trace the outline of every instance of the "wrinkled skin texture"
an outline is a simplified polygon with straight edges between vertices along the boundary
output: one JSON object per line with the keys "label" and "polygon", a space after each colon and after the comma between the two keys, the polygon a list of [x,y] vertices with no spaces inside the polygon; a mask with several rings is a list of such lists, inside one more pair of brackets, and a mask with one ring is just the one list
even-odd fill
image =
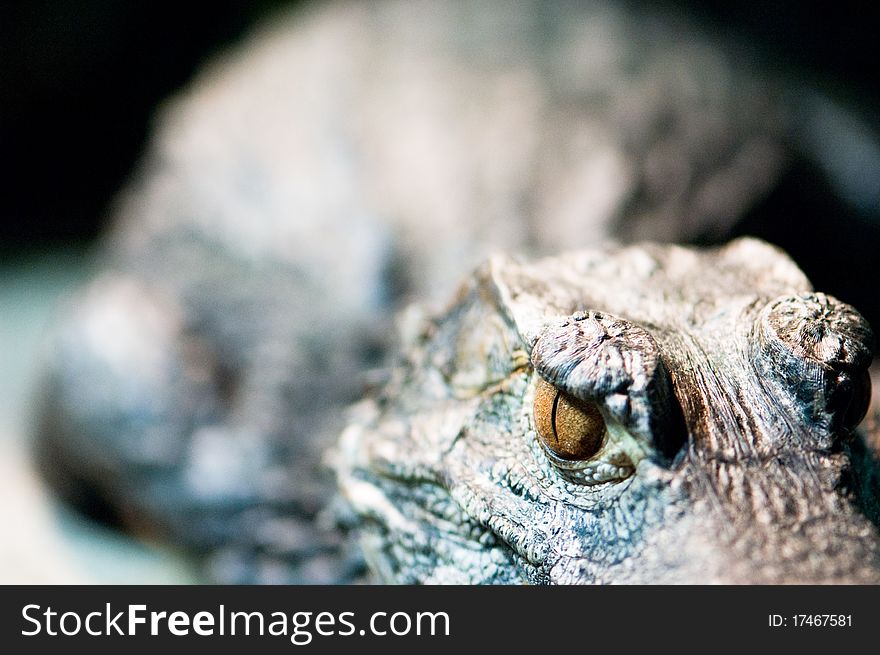
{"label": "wrinkled skin texture", "polygon": [[[794,138],[808,121],[794,118],[778,87],[750,70],[749,54],[723,47],[675,15],[629,13],[615,5],[556,2],[422,2],[406,1],[311,5],[272,25],[211,66],[161,112],[145,161],[117,202],[115,222],[97,255],[97,273],[59,321],[42,391],[37,447],[43,469],[57,490],[79,506],[100,506],[130,530],[163,539],[202,556],[207,579],[226,582],[349,582],[362,575],[362,563],[338,527],[360,522],[346,503],[328,506],[335,485],[321,458],[346,423],[345,407],[383,380],[374,374],[397,348],[391,319],[413,300],[429,307],[446,300],[465,275],[495,251],[546,255],[617,240],[719,241],[776,187],[801,155]],[[667,486],[657,464],[653,483],[647,473],[613,487],[647,499],[639,511],[686,507],[652,491]],[[641,518],[622,511],[607,536],[641,549]],[[675,331],[664,341],[620,302],[592,308],[628,318],[671,356]],[[669,288],[669,313],[690,312],[678,299],[707,274],[695,267]],[[497,366],[476,343],[456,366],[479,382],[483,369]],[[384,578],[452,580],[414,565]],[[552,579],[511,566],[488,580]],[[418,328],[421,309],[409,308],[399,321],[405,336]],[[665,420],[662,405],[640,414],[646,425]],[[472,311],[500,322],[499,307],[487,304]],[[477,497],[442,505],[454,514]],[[445,432],[423,417],[425,434]],[[559,580],[590,579],[557,569]],[[480,524],[474,524],[475,536],[496,539]],[[507,320],[506,339],[518,334]],[[828,439],[844,443],[835,427]],[[562,514],[547,525],[564,526]],[[523,548],[544,548],[523,539]]]}
{"label": "wrinkled skin texture", "polygon": [[[741,240],[708,252],[651,245],[581,251],[529,263],[496,257],[478,271],[446,313],[425,323],[383,394],[358,406],[334,456],[342,490],[362,519],[361,542],[373,569],[386,581],[434,583],[703,583],[880,582],[880,537],[862,509],[877,494],[852,483],[866,474],[853,451],[864,447],[852,429],[867,410],[872,334],[864,319],[852,308],[812,289],[787,256],[757,240]],[[578,399],[596,402],[609,425],[624,429],[612,438],[629,451],[632,467],[613,466],[601,451],[578,480],[566,476],[537,442],[531,399],[538,376]]]}

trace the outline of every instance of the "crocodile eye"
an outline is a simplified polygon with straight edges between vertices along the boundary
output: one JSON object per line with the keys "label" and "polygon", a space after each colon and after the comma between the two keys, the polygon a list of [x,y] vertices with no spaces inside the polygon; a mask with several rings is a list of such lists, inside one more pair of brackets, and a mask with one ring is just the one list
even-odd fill
{"label": "crocodile eye", "polygon": [[534,405],[534,418],[538,435],[542,443],[551,453],[564,460],[585,460],[596,454],[602,445],[606,430],[604,419],[595,404],[583,401],[561,392],[544,380],[539,378],[536,385]]}

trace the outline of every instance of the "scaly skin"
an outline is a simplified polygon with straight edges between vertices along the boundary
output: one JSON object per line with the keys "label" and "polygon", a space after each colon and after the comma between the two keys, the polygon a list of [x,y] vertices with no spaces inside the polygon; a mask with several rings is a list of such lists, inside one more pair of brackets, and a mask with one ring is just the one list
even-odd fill
{"label": "scaly skin", "polygon": [[[851,431],[867,410],[872,334],[864,319],[851,307],[813,290],[786,255],[756,240],[738,240],[720,249],[702,252],[673,246],[644,245],[581,251],[528,263],[497,257],[478,270],[446,313],[424,323],[383,393],[357,407],[334,455],[341,490],[361,519],[361,545],[381,580],[410,583],[701,583],[880,582],[880,534],[862,510],[877,491],[851,484],[865,465],[852,451],[863,449],[862,438]],[[551,460],[536,436],[532,394],[539,377],[580,400],[596,402],[609,427],[606,444],[575,479]]]}

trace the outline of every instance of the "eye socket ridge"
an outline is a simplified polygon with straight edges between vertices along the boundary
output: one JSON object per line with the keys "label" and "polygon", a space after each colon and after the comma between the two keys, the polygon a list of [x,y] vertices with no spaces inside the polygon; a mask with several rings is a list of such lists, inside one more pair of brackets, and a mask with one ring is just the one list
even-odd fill
{"label": "eye socket ridge", "polygon": [[576,314],[545,326],[532,348],[530,357],[535,372],[568,399],[574,399],[575,403],[601,404],[604,415],[611,419],[639,442],[644,450],[665,461],[679,451],[686,434],[679,406],[673,392],[672,382],[661,357],[658,345],[646,330],[624,319],[596,311]]}

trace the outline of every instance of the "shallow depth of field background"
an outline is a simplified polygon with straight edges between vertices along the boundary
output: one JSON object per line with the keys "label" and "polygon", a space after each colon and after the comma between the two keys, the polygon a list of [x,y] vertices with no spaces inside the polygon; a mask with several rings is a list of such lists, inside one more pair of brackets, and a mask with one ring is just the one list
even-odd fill
{"label": "shallow depth of field background", "polygon": [[[0,333],[0,526],[0,582],[170,582],[195,580],[187,561],[177,553],[151,548],[69,512],[52,500],[28,465],[27,420],[42,335],[60,299],[88,275],[88,252],[101,229],[112,195],[124,183],[148,137],[153,109],[190,79],[210,54],[238,41],[256,21],[290,4],[274,0],[235,0],[188,4],[184,11],[179,3],[121,3],[108,0],[42,0],[0,4]],[[779,71],[806,79],[842,99],[876,129],[880,122],[880,76],[876,75],[880,52],[880,9],[855,2],[827,3],[820,9],[795,0],[736,2],[683,0],[666,4],[697,16],[714,29],[750,40]],[[810,191],[823,182],[805,173],[782,198],[770,199],[769,209],[781,216],[798,214],[802,227],[794,234],[783,221],[755,222],[743,229],[787,248],[819,288],[854,304],[876,324],[880,324],[880,300],[873,272],[880,246],[880,215],[847,216],[845,208],[824,204]]]}

